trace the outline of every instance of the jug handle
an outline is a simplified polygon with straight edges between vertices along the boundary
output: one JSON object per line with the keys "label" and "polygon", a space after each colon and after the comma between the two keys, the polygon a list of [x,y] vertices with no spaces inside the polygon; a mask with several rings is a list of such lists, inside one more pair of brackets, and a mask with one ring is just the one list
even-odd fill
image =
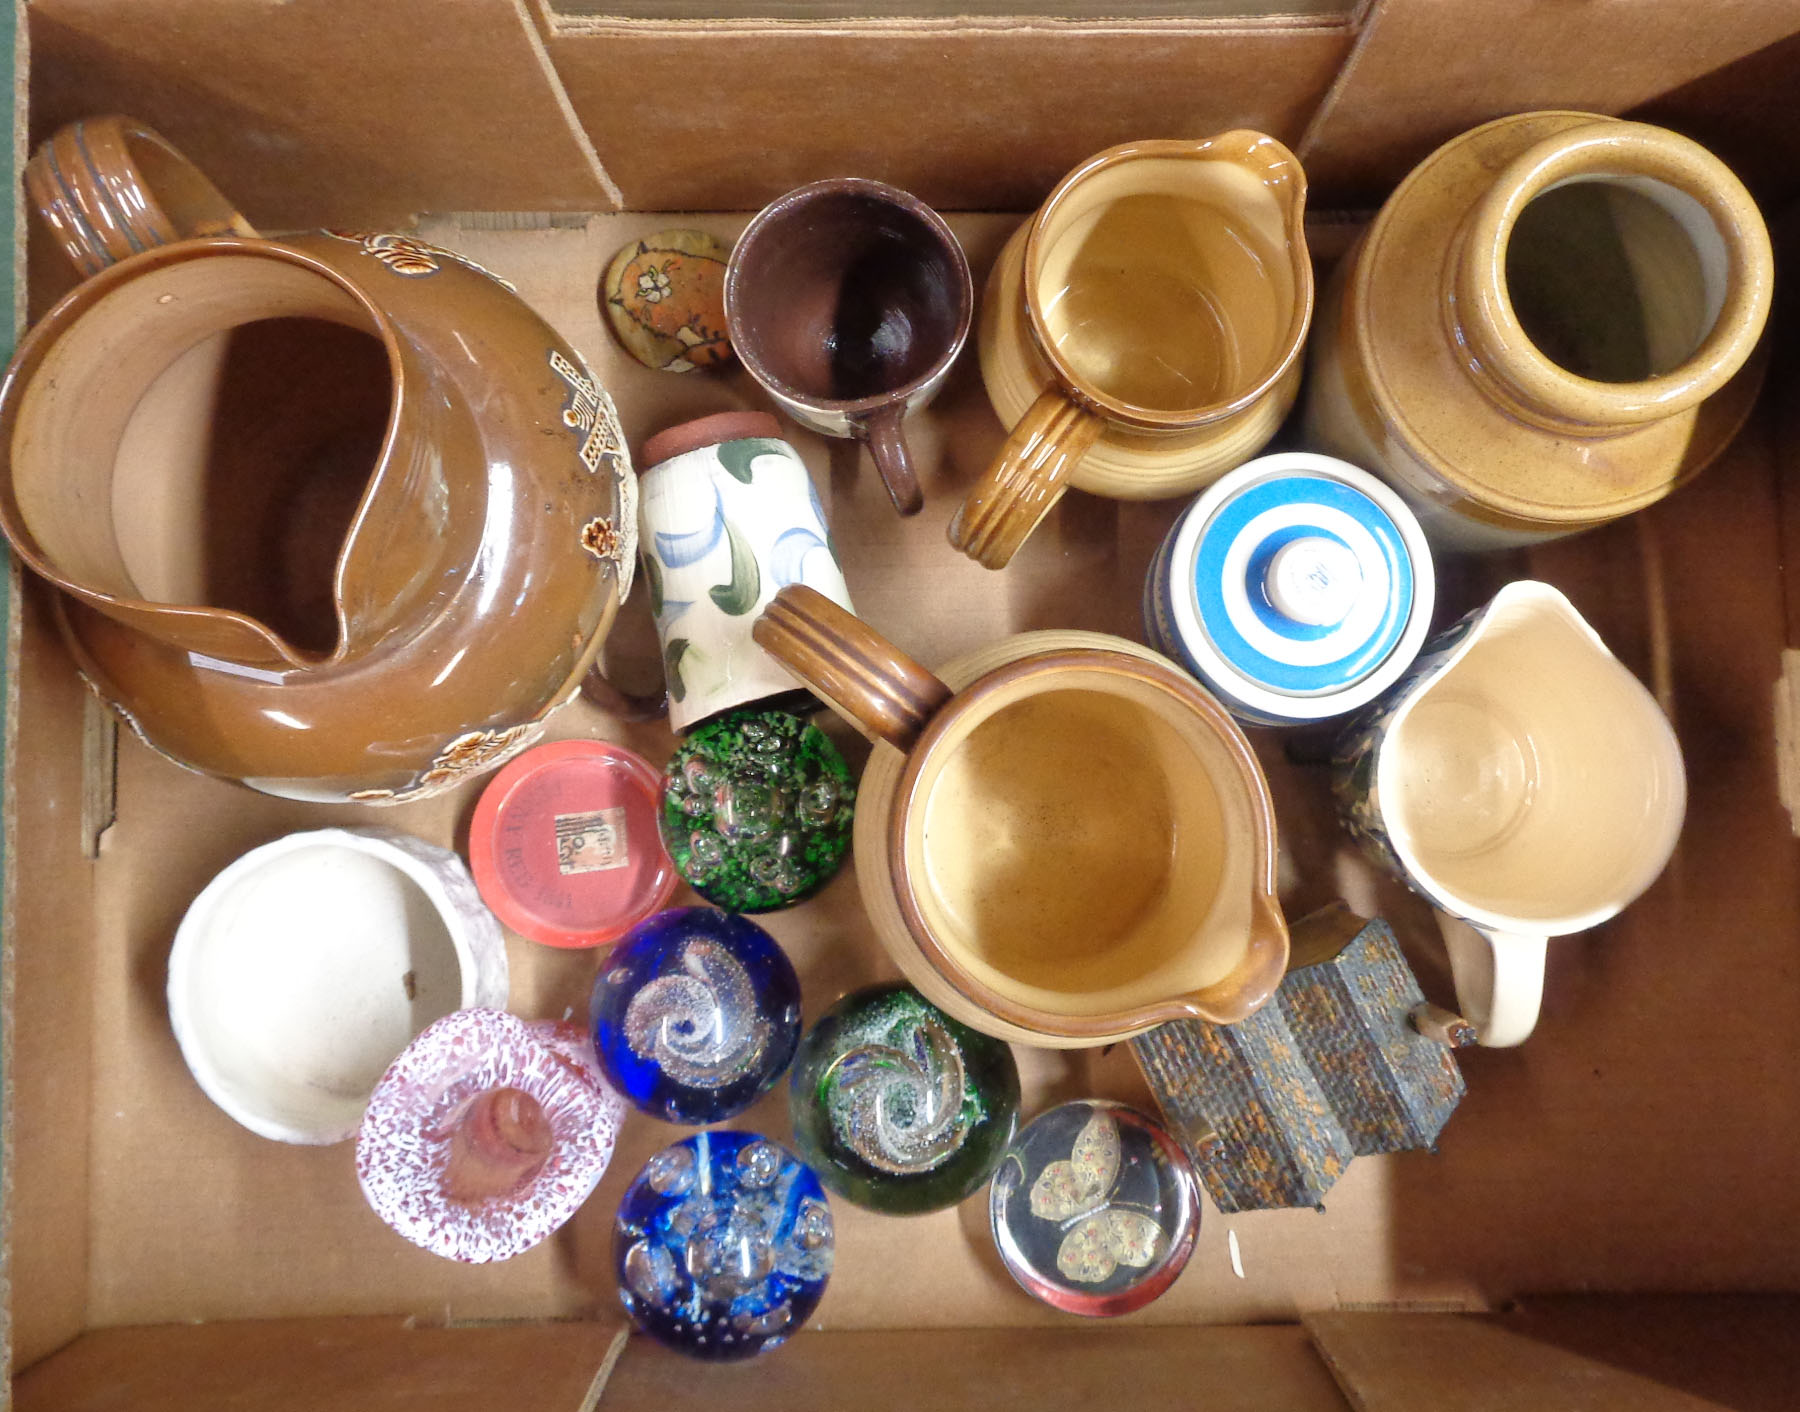
{"label": "jug handle", "polygon": [[904,517],[918,514],[923,506],[923,495],[901,427],[906,408],[905,401],[896,401],[880,408],[853,426],[857,437],[866,441],[878,472],[897,511]]}
{"label": "jug handle", "polygon": [[189,238],[232,234],[254,238],[257,232],[199,169],[156,131],[128,117],[113,115],[85,119],[65,125],[39,147],[22,173],[26,194],[60,247],[83,278],[144,250]]}
{"label": "jug handle", "polygon": [[1076,466],[1101,434],[1103,418],[1072,400],[1054,384],[1041,394],[1016,425],[980,482],[974,487],[949,524],[948,535],[951,545],[989,569],[1003,569],[1026,539],[1060,499]]}
{"label": "jug handle", "polygon": [[1448,952],[1461,1014],[1475,1029],[1477,1042],[1485,1048],[1516,1047],[1531,1035],[1541,1007],[1547,945],[1546,937],[1479,927],[1440,911],[1436,918]]}
{"label": "jug handle", "polygon": [[929,721],[953,696],[949,687],[842,607],[812,588],[796,584],[783,587],[761,614],[751,630],[754,640],[872,742],[886,741],[904,751],[916,740]]}

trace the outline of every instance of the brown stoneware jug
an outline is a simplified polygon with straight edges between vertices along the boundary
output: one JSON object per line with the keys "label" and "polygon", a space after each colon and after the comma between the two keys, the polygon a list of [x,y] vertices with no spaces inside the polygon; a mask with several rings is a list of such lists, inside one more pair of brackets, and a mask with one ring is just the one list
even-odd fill
{"label": "brown stoneware jug", "polygon": [[211,184],[155,133],[122,118],[71,124],[42,147],[25,173],[28,195],[85,278],[24,339],[0,389],[0,525],[24,563],[57,587],[60,623],[83,675],[147,743],[181,764],[294,799],[399,802],[432,794],[496,765],[537,738],[546,714],[575,694],[629,586],[635,554],[635,483],[613,405],[574,351],[501,280],[462,258],[400,235],[330,232],[261,240]]}

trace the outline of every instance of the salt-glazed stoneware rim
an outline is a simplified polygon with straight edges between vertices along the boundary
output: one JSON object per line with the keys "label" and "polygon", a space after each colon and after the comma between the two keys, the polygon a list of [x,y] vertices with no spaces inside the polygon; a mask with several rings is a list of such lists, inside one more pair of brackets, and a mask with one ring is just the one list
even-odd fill
{"label": "salt-glazed stoneware rim", "polygon": [[[241,889],[261,874],[302,853],[329,850],[361,855],[392,871],[425,897],[450,946],[459,983],[444,1012],[473,1007],[503,1008],[510,992],[505,939],[456,854],[400,832],[372,827],[319,829],[285,835],[241,855],[212,878],[191,903],[178,926],[168,964],[167,997],[171,1025],[186,1064],[206,1096],[240,1124],[263,1137],[292,1144],[330,1145],[356,1136],[368,1097],[399,1051],[381,1056],[366,1072],[350,1072],[346,1056],[364,1027],[404,1029],[409,1039],[439,1015],[415,1023],[409,977],[388,977],[379,957],[337,955],[347,968],[320,979],[328,984],[312,994],[320,1009],[304,1008],[308,999],[272,976],[240,1003],[258,1006],[268,1028],[284,1035],[304,1035],[311,1048],[293,1053],[290,1070],[307,1076],[299,1082],[320,1094],[307,1120],[284,1114],[274,1097],[263,1103],[230,1074],[230,1037],[213,1024],[201,991],[207,959],[221,948],[256,947],[267,936],[255,917],[245,915]],[[322,947],[320,961],[332,959]]]}
{"label": "salt-glazed stoneware rim", "polygon": [[[1771,242],[1753,197],[1726,164],[1691,139],[1653,125],[1597,118],[1592,123],[1540,139],[1506,165],[1472,213],[1452,275],[1460,328],[1476,357],[1524,399],[1527,416],[1546,407],[1580,408],[1584,422],[1628,427],[1691,408],[1721,390],[1755,350],[1771,309],[1774,266]],[[1657,183],[1692,201],[1713,224],[1725,265],[1702,270],[1710,285],[1711,329],[1677,368],[1638,381],[1614,384],[1585,377],[1559,366],[1536,347],[1517,316],[1509,289],[1505,257],[1512,231],[1525,207],[1549,190],[1589,179]],[[1704,267],[1711,253],[1689,232]]]}
{"label": "salt-glazed stoneware rim", "polygon": [[[1276,893],[1276,829],[1274,807],[1267,780],[1243,731],[1211,694],[1185,674],[1160,662],[1099,648],[1074,648],[1025,657],[984,674],[935,712],[906,753],[895,788],[887,830],[887,859],[900,915],[920,954],[943,981],[985,1013],[1022,1030],[1083,1044],[1098,1044],[1180,1018],[1232,1024],[1257,1010],[1274,995],[1288,962],[1288,932]],[[916,899],[911,850],[915,825],[922,828],[921,783],[937,749],[973,713],[987,711],[994,697],[1037,679],[1069,674],[1110,675],[1164,694],[1212,730],[1233,769],[1233,777],[1255,821],[1250,872],[1252,891],[1245,953],[1230,973],[1203,989],[1124,1009],[1076,1015],[1030,1007],[1001,994],[968,970],[936,939]]]}
{"label": "salt-glazed stoneware rim", "polygon": [[[1314,307],[1315,287],[1304,227],[1307,184],[1299,159],[1278,139],[1247,129],[1234,129],[1203,140],[1154,139],[1118,144],[1090,157],[1064,176],[1029,222],[1023,254],[1024,301],[1032,343],[1069,399],[1128,426],[1157,431],[1192,429],[1236,415],[1269,393],[1303,354]],[[1293,287],[1293,305],[1278,355],[1254,383],[1228,400],[1177,410],[1146,406],[1118,398],[1093,385],[1065,360],[1052,334],[1037,285],[1048,253],[1043,234],[1058,210],[1077,188],[1105,169],[1140,160],[1229,161],[1248,168],[1261,152],[1267,172],[1262,185],[1278,190]]]}
{"label": "salt-glazed stoneware rim", "polygon": [[[966,254],[948,223],[937,211],[909,192],[874,179],[847,176],[822,179],[782,194],[753,216],[740,234],[728,262],[724,287],[727,327],[733,349],[756,380],[790,402],[820,412],[858,418],[900,405],[942,376],[966,345],[974,320],[974,288]],[[754,237],[798,206],[833,196],[863,196],[900,208],[929,228],[952,267],[959,303],[955,332],[940,356],[912,380],[891,389],[855,399],[822,398],[803,391],[775,373],[762,357],[755,338],[743,327],[738,311],[743,296],[738,292],[744,276],[740,255]]]}

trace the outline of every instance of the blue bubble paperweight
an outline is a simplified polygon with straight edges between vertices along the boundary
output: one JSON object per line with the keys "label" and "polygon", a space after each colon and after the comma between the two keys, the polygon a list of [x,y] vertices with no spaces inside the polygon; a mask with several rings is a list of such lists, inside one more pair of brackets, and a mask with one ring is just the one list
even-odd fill
{"label": "blue bubble paperweight", "polygon": [[802,1328],[822,1296],[833,1263],[834,1237],[829,1203],[815,1174],[780,1145],[753,1133],[723,1130],[698,1133],[664,1149],[649,1160],[624,1194],[615,1223],[614,1258],[622,1305],[643,1332],[678,1352],[708,1360],[743,1360],[775,1347]]}
{"label": "blue bubble paperweight", "polygon": [[742,1111],[777,1080],[792,1060],[800,1035],[800,990],[797,975],[781,948],[765,930],[743,917],[706,907],[667,909],[637,925],[616,945],[595,983],[590,1014],[598,1062],[609,1082],[641,1111],[672,1122],[699,1125],[721,1121]]}

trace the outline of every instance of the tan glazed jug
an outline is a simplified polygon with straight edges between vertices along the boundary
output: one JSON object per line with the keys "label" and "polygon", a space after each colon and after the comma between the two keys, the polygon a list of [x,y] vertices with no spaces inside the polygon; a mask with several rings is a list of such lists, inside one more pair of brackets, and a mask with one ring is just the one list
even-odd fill
{"label": "tan glazed jug", "polygon": [[1177,1018],[1236,1023],[1270,1000],[1287,966],[1290,936],[1275,890],[1276,831],[1268,784],[1247,738],[1212,696],[1173,664],[1137,644],[1102,633],[1056,630],[1020,633],[929,672],[835,603],[802,584],[782,588],[757,621],[755,640],[876,744],[858,788],[855,866],[864,904],[879,941],[911,983],[948,1014],[998,1039],[1047,1047],[1104,1046]]}
{"label": "tan glazed jug", "polygon": [[182,764],[295,799],[389,802],[421,798],[496,765],[535,739],[549,711],[575,694],[629,585],[635,553],[635,483],[612,403],[573,351],[501,280],[458,256],[401,236],[337,232],[259,240],[216,189],[155,133],[121,118],[75,123],[42,147],[26,173],[27,190],[63,249],[88,277],[27,335],[0,389],[0,524],[23,562],[58,588],[62,628],[84,676],[147,743]]}
{"label": "tan glazed jug", "polygon": [[1659,128],[1575,112],[1540,112],[1498,119],[1450,141],[1420,164],[1394,192],[1321,301],[1304,416],[1308,444],[1380,473],[1408,500],[1434,544],[1449,549],[1487,549],[1529,543],[1593,527],[1656,502],[1699,472],[1724,448],[1749,412],[1766,366],[1758,347],[1770,309],[1773,271],[1769,238],[1753,199],[1726,166],[1694,142]]}

